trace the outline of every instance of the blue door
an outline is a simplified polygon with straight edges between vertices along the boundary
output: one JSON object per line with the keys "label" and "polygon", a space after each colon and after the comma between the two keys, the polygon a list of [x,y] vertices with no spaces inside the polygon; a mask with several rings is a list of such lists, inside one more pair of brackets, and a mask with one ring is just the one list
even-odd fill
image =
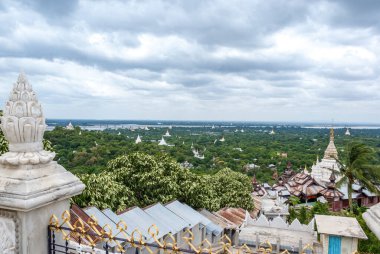
{"label": "blue door", "polygon": [[337,236],[330,235],[329,238],[329,249],[328,254],[341,254],[341,237]]}

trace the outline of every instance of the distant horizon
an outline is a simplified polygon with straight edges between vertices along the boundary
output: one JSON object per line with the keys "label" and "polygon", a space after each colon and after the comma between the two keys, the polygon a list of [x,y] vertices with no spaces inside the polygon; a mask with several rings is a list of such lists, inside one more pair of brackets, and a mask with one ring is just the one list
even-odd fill
{"label": "distant horizon", "polygon": [[351,127],[348,125],[357,126],[363,125],[374,126],[380,126],[380,123],[362,122],[337,122],[331,123],[320,121],[269,121],[237,120],[204,120],[190,119],[186,120],[164,119],[106,119],[84,118],[46,118],[47,121],[61,121],[70,122],[83,121],[114,122],[155,122],[159,123],[161,122],[165,123],[176,122],[182,123],[186,122],[195,123],[242,123],[249,124],[247,123],[260,124],[293,124],[302,125],[300,124],[308,125],[312,124],[317,125],[326,125],[326,127],[332,127],[341,125],[345,125],[345,127]]}

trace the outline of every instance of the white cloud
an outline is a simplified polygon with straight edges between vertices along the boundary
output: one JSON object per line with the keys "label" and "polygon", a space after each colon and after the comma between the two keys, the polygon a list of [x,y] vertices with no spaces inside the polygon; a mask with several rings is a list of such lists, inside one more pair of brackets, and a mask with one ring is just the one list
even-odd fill
{"label": "white cloud", "polygon": [[[334,118],[338,121],[378,121],[375,116],[380,105],[380,62],[378,56],[380,52],[380,24],[374,23],[370,16],[378,12],[358,13],[354,18],[351,13],[353,7],[348,3],[317,1],[313,2],[265,1],[216,1],[212,3],[192,1],[177,2],[163,1],[84,1],[68,1],[56,8],[48,7],[33,2],[5,1],[0,10],[0,45],[2,49],[0,53],[0,96],[4,100],[19,71],[24,70],[37,91],[49,117],[60,118],[187,119],[308,121],[312,120],[329,121]],[[349,110],[354,101],[355,108]]]}

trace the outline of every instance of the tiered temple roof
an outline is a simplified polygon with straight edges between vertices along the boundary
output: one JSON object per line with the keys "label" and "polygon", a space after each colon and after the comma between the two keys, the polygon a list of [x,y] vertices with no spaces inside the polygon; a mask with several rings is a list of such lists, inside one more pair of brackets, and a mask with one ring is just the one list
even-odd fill
{"label": "tiered temple roof", "polygon": [[292,195],[306,199],[312,198],[316,198],[321,191],[325,189],[325,188],[315,181],[311,176],[304,173],[298,173],[289,179],[289,180],[285,185],[288,190]]}
{"label": "tiered temple roof", "polygon": [[326,186],[328,187],[320,192],[323,196],[325,198],[329,201],[337,201],[343,197],[345,195],[337,189],[336,188],[336,183],[335,185],[336,177],[334,172],[332,172],[330,178],[330,183]]}

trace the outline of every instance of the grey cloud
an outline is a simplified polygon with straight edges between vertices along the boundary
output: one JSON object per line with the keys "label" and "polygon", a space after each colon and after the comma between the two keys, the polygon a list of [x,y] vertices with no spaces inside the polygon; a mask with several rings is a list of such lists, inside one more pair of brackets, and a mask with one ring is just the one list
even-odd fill
{"label": "grey cloud", "polygon": [[[90,105],[95,103],[103,107],[97,113],[116,108],[116,104],[128,108],[128,103],[133,104],[133,109],[143,108],[144,118],[153,115],[146,101],[154,98],[155,108],[168,113],[168,117],[182,117],[183,108],[175,104],[186,98],[184,105],[197,105],[193,114],[207,117],[204,108],[217,108],[221,112],[226,112],[226,118],[237,118],[228,107],[241,107],[241,118],[252,114],[250,108],[266,109],[256,114],[266,120],[271,113],[273,117],[283,117],[273,113],[281,105],[297,111],[297,116],[303,115],[307,118],[311,106],[315,111],[329,104],[337,106],[336,113],[343,109],[339,105],[350,101],[361,102],[357,110],[371,114],[374,109],[370,103],[379,105],[380,71],[378,58],[380,45],[378,38],[380,2],[376,1],[242,1],[157,1],[10,1],[0,2],[0,21],[4,24],[0,28],[0,75],[8,82],[25,63],[31,77],[37,81],[42,92],[40,98],[53,107],[55,102],[61,105],[66,101],[73,105],[82,105],[83,111],[78,116],[93,111]],[[345,47],[363,50],[348,57]],[[92,35],[99,36],[100,44],[93,44],[88,41]],[[290,31],[291,37],[274,37],[285,31]],[[141,36],[151,36],[152,40],[141,41]],[[111,91],[106,95],[102,94],[102,89]],[[57,112],[62,112],[62,107],[57,105]],[[101,36],[106,38],[102,45]],[[324,48],[329,49],[322,55]],[[61,73],[60,68],[67,68]]]}

